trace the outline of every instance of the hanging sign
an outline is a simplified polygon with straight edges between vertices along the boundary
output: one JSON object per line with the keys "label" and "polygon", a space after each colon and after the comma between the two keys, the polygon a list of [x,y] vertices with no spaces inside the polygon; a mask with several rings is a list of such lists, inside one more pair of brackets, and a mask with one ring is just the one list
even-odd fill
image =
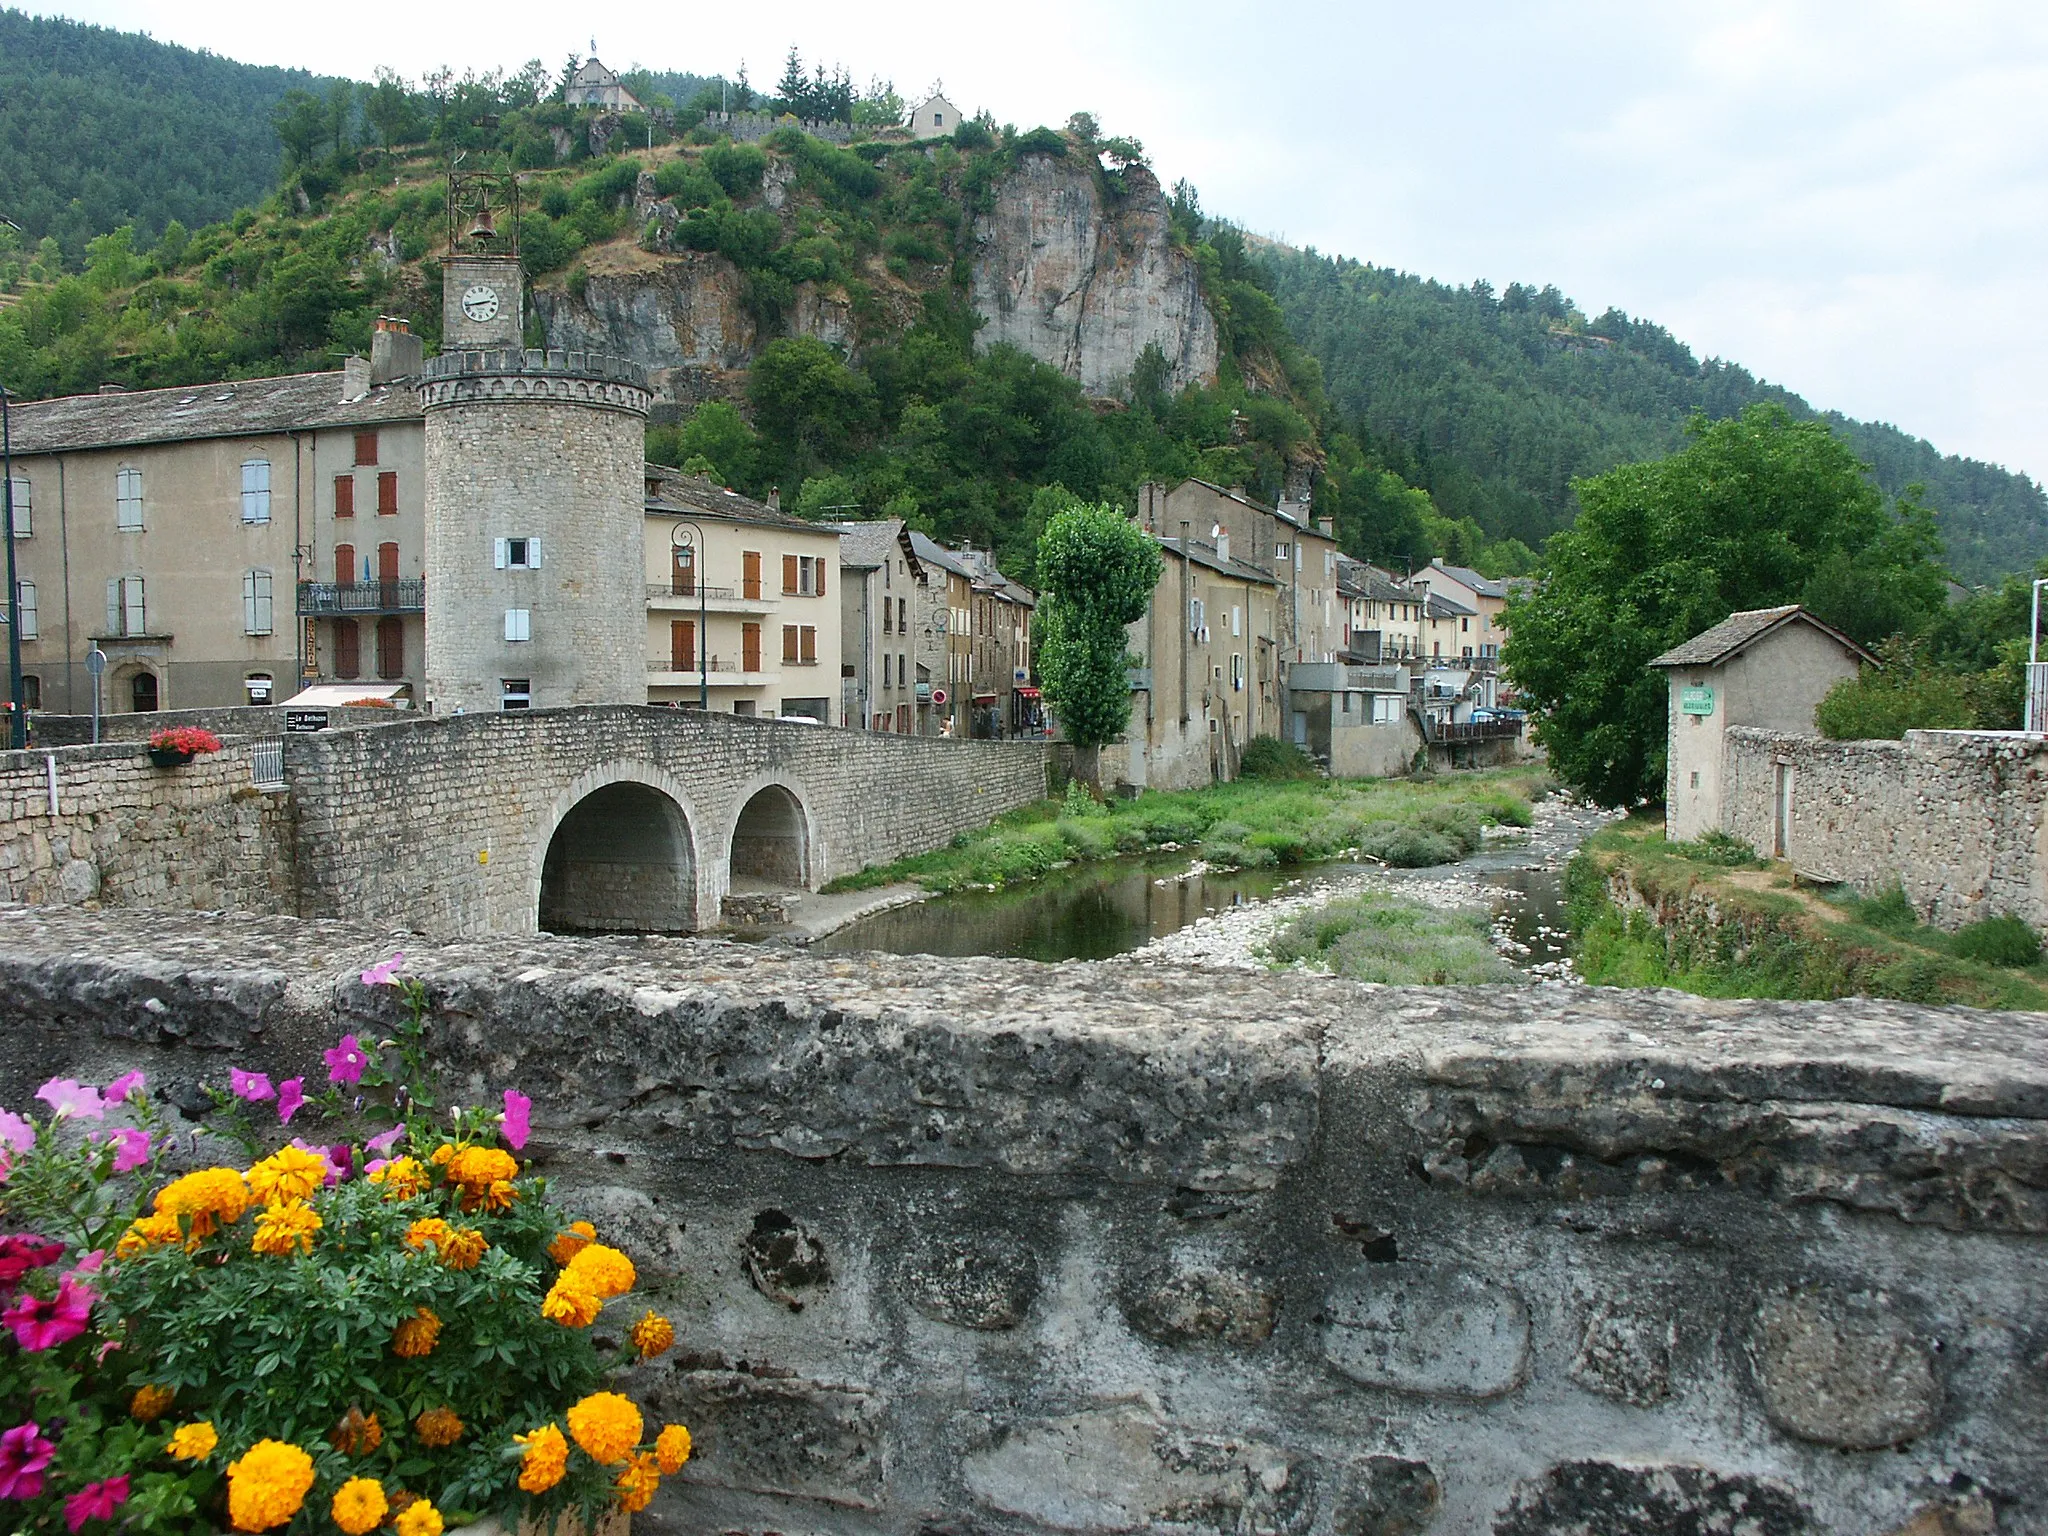
{"label": "hanging sign", "polygon": [[1710,687],[1688,687],[1681,690],[1680,711],[1686,715],[1709,716],[1714,713],[1715,703],[1714,690]]}

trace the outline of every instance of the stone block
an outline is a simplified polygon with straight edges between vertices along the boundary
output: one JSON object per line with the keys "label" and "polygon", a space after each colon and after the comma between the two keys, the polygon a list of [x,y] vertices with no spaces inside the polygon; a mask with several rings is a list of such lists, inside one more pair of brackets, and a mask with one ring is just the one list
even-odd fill
{"label": "stone block", "polygon": [[862,1509],[877,1508],[882,1501],[885,1471],[884,1402],[863,1389],[792,1377],[764,1377],[745,1372],[673,1370],[664,1377],[641,1375],[639,1396],[664,1420],[684,1423],[692,1430],[693,1454],[682,1476],[688,1482],[761,1494],[788,1496]]}
{"label": "stone block", "polygon": [[974,1330],[999,1331],[1015,1328],[1027,1316],[1041,1288],[1041,1268],[1037,1253],[1027,1241],[994,1227],[971,1230],[940,1230],[917,1233],[907,1243],[899,1283],[905,1299],[919,1312],[935,1320]]}
{"label": "stone block", "polygon": [[1788,1485],[1773,1479],[1680,1464],[1630,1464],[1587,1459],[1554,1465],[1539,1477],[1520,1482],[1493,1527],[1494,1536],[1764,1536],[1809,1536],[1817,1531],[1808,1508]]}
{"label": "stone block", "polygon": [[1930,1342],[1880,1304],[1853,1299],[1833,1291],[1814,1290],[1769,1297],[1758,1307],[1750,1347],[1767,1414],[1774,1425],[1792,1435],[1844,1449],[1869,1450],[1900,1444],[1929,1431],[1938,1419],[1943,1397]]}
{"label": "stone block", "polygon": [[1433,1523],[1442,1502],[1442,1489],[1433,1469],[1426,1462],[1379,1454],[1361,1459],[1343,1470],[1333,1502],[1332,1527],[1335,1536],[1418,1536]]}
{"label": "stone block", "polygon": [[1511,1287],[1467,1267],[1399,1263],[1379,1265],[1335,1283],[1325,1304],[1322,1340],[1325,1357],[1338,1372],[1364,1385],[1436,1397],[1474,1399],[1498,1397],[1521,1387],[1529,1368],[1529,1321],[1526,1303]]}
{"label": "stone block", "polygon": [[1137,1287],[1126,1305],[1126,1315],[1135,1330],[1161,1343],[1178,1344],[1217,1342],[1241,1346],[1255,1345],[1272,1336],[1280,1300],[1275,1287],[1237,1268],[1196,1268],[1177,1273],[1152,1275]]}
{"label": "stone block", "polygon": [[1650,1407],[1670,1396],[1670,1358],[1676,1343],[1676,1325],[1668,1316],[1643,1314],[1602,1303],[1589,1319],[1578,1351],[1568,1371],[1571,1378],[1587,1390],[1639,1407]]}

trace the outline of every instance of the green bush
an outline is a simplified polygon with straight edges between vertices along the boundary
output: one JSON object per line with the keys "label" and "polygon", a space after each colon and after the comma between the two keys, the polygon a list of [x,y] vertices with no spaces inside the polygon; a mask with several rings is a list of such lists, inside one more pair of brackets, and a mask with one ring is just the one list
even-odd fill
{"label": "green bush", "polygon": [[1303,964],[1362,981],[1412,985],[1446,985],[1512,981],[1516,972],[1491,946],[1486,916],[1470,910],[1440,911],[1384,893],[1371,893],[1301,913],[1284,925],[1267,945],[1268,956],[1278,964]]}
{"label": "green bush", "polygon": [[1414,820],[1414,825],[1437,834],[1455,846],[1459,856],[1469,854],[1483,843],[1483,824],[1479,814],[1469,806],[1452,804],[1427,807]]}
{"label": "green bush", "polygon": [[615,207],[621,199],[630,195],[635,187],[641,167],[638,161],[630,157],[623,157],[578,180],[572,185],[569,195],[572,204],[597,203],[608,209]]}
{"label": "green bush", "polygon": [[1248,847],[1271,851],[1278,863],[1285,865],[1299,864],[1307,861],[1311,854],[1309,839],[1299,833],[1291,830],[1256,831],[1247,842]]}
{"label": "green bush", "polygon": [[1011,138],[1010,146],[1018,155],[1045,154],[1060,158],[1066,157],[1068,147],[1064,137],[1055,130],[1044,126]]}
{"label": "green bush", "polygon": [[1394,867],[1420,868],[1458,862],[1465,850],[1441,832],[1397,822],[1385,821],[1371,824],[1364,828],[1358,845],[1362,853]]}
{"label": "green bush", "polygon": [[2020,918],[2010,915],[2000,915],[1967,925],[1954,935],[1952,949],[1958,957],[1987,964],[2008,967],[2024,967],[2034,965],[2041,957],[2041,941],[2039,935]]}
{"label": "green bush", "polygon": [[767,157],[759,147],[748,144],[735,144],[728,141],[713,145],[702,157],[703,167],[729,195],[737,199],[758,191],[767,165]]}
{"label": "green bush", "polygon": [[1747,867],[1760,863],[1752,845],[1714,828],[1693,841],[1668,844],[1668,852],[1695,862],[1726,867]]}
{"label": "green bush", "polygon": [[1896,883],[1873,898],[1850,898],[1841,903],[1853,920],[1880,932],[1896,935],[1907,933],[1920,925],[1918,914],[1901,886]]}
{"label": "green bush", "polygon": [[1240,758],[1240,772],[1243,777],[1280,780],[1320,778],[1320,769],[1315,760],[1297,744],[1268,735],[1252,738],[1246,745]]}

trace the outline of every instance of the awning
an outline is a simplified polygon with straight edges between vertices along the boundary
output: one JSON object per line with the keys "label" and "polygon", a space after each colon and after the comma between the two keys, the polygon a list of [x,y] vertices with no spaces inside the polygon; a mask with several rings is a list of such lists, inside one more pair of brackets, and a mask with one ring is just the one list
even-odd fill
{"label": "awning", "polygon": [[1018,686],[1013,690],[1016,696],[1026,698],[1036,699],[1041,696],[1040,688],[1028,686]]}
{"label": "awning", "polygon": [[999,695],[993,692],[976,692],[973,696],[974,703],[994,703]]}
{"label": "awning", "polygon": [[314,685],[283,701],[284,707],[337,708],[365,700],[376,700],[395,708],[412,708],[410,683],[336,683]]}

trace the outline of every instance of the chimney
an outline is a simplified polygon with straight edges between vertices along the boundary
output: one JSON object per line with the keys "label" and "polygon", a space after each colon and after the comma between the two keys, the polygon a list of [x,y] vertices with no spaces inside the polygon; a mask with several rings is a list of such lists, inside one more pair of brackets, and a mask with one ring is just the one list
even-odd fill
{"label": "chimney", "polygon": [[1318,530],[1325,538],[1334,538],[1334,517],[1320,517],[1315,520]]}
{"label": "chimney", "polygon": [[369,371],[369,382],[374,386],[420,375],[423,370],[424,353],[422,340],[410,332],[408,321],[393,317],[379,317],[373,332]]}
{"label": "chimney", "polygon": [[344,402],[359,400],[368,394],[371,386],[371,363],[366,359],[353,354],[344,359],[343,376],[340,399]]}
{"label": "chimney", "polygon": [[779,486],[771,487],[765,503],[770,510],[781,511]]}
{"label": "chimney", "polygon": [[1228,532],[1219,524],[1212,526],[1212,537],[1214,541],[1218,560],[1222,562],[1228,562],[1230,558]]}

